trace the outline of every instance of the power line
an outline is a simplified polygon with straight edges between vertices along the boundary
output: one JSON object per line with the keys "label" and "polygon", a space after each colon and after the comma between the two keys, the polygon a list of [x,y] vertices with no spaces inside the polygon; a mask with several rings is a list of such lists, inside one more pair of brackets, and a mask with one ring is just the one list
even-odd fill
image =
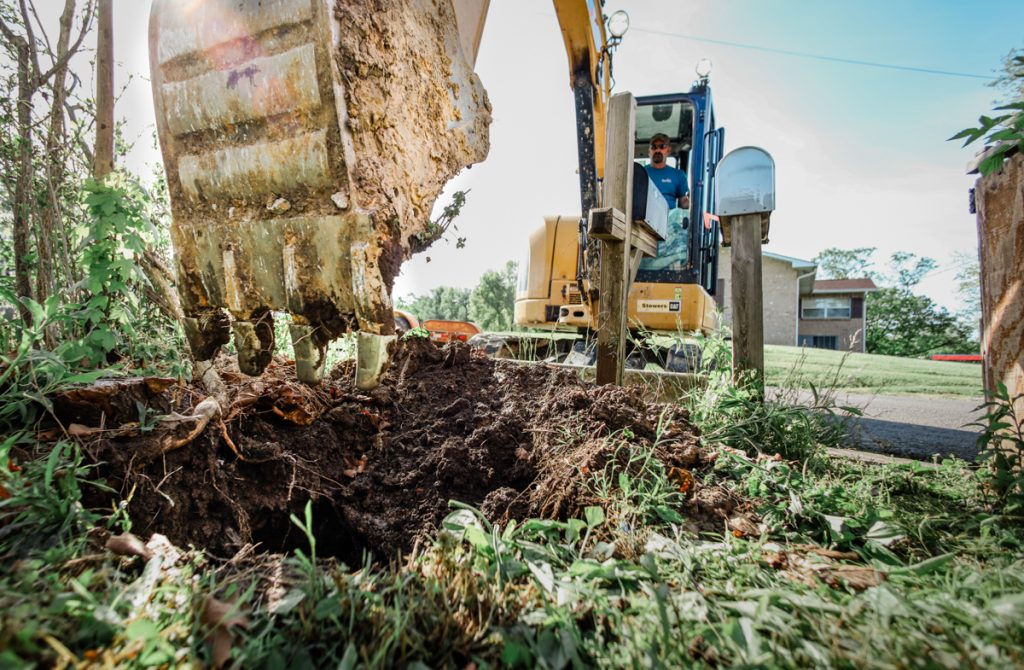
{"label": "power line", "polygon": [[989,80],[994,79],[994,75],[983,75],[977,74],[883,63],[824,55],[736,42],[643,28],[633,27],[632,31],[679,38],[699,42],[778,54],[796,57],[886,69],[937,75]]}

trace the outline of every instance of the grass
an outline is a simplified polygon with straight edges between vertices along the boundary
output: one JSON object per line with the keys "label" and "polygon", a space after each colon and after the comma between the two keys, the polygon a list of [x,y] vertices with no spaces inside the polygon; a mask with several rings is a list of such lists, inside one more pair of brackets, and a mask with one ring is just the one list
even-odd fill
{"label": "grass", "polygon": [[772,386],[781,386],[785,380],[795,376],[800,385],[806,387],[809,381],[819,388],[830,387],[845,391],[902,395],[930,395],[960,397],[980,400],[982,396],[982,367],[976,364],[925,360],[867,354],[771,345],[765,345],[766,383]]}
{"label": "grass", "polygon": [[[686,490],[628,431],[607,438],[622,455],[600,472],[580,473],[598,500],[578,518],[492,525],[472,508],[455,503],[436,536],[403,560],[348,567],[317,559],[310,512],[292,522],[307,535],[309,549],[285,556],[245,555],[215,563],[198,551],[163,548],[150,558],[117,556],[103,549],[104,538],[130,527],[122,507],[87,511],[80,501],[93,476],[74,443],[37,451],[0,479],[9,497],[0,501],[0,668],[88,664],[125,668],[222,666],[242,668],[370,667],[669,668],[679,667],[1004,668],[1024,665],[1024,526],[1020,517],[998,506],[980,471],[953,459],[928,468],[917,464],[880,466],[829,460],[823,453],[840,437],[834,423],[797,408],[757,402],[745,389],[733,387],[723,372],[685,400],[706,446],[719,454],[711,469],[697,474],[702,486],[716,486],[751,501],[762,526],[757,533],[694,534],[684,517]],[[0,447],[0,462],[7,462],[11,440]]]}

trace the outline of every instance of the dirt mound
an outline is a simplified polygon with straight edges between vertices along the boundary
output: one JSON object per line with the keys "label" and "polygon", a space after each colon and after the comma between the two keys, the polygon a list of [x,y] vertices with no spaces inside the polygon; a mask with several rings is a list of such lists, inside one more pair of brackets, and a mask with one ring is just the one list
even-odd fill
{"label": "dirt mound", "polygon": [[[423,339],[401,342],[380,388],[364,396],[351,391],[351,363],[338,367],[324,386],[312,389],[295,382],[293,366],[276,360],[260,378],[244,377],[225,359],[220,371],[232,390],[231,408],[186,447],[163,451],[151,433],[93,437],[86,448],[111,486],[126,498],[136,534],[161,532],[178,545],[193,544],[227,557],[249,542],[275,551],[305,546],[305,538],[290,520],[311,500],[319,553],[358,562],[365,548],[382,557],[411,548],[417,538],[433,531],[453,499],[478,506],[494,520],[532,516],[564,518],[595,502],[586,486],[587,472],[598,472],[615,459],[628,469],[627,452],[605,438],[620,432],[634,442],[657,443],[655,454],[668,467],[691,469],[709,462],[683,409],[645,401],[639,390],[585,384],[569,369],[488,359],[460,343],[443,349]],[[187,415],[201,398],[193,388],[175,387],[158,393],[152,404]],[[710,513],[709,529],[722,530],[722,522]],[[109,426],[134,417],[105,417]]]}

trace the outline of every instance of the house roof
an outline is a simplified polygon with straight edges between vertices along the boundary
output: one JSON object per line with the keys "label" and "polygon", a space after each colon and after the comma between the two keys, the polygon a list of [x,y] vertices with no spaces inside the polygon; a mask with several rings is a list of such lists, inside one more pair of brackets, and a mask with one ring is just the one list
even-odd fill
{"label": "house roof", "polygon": [[838,293],[863,292],[877,290],[878,288],[870,278],[856,278],[852,279],[816,280],[814,283],[813,293]]}
{"label": "house roof", "polygon": [[813,262],[766,251],[762,251],[762,255],[765,257],[774,259],[790,263],[794,269],[799,269],[812,270],[816,269],[817,264]]}

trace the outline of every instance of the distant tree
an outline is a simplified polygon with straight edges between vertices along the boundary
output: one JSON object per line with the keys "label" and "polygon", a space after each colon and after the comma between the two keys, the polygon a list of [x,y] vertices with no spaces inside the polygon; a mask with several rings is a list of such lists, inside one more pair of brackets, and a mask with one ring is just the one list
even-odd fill
{"label": "distant tree", "polygon": [[406,298],[398,298],[396,302],[399,308],[410,312],[422,320],[431,319],[462,320],[469,320],[469,310],[471,290],[446,286],[440,286],[422,296],[411,295]]}
{"label": "distant tree", "polygon": [[937,267],[936,260],[907,252],[895,252],[890,258],[890,279],[894,286],[871,292],[867,301],[866,314],[867,330],[865,337],[867,351],[871,353],[909,357],[923,357],[936,353],[976,353],[979,345],[971,339],[971,330],[954,315],[925,296],[916,295],[913,290],[927,274]]}
{"label": "distant tree", "polygon": [[872,257],[877,248],[874,247],[852,249],[828,248],[819,253],[813,260],[818,264],[818,276],[822,279],[843,279],[868,277],[875,278],[875,274],[871,269],[874,263]]}
{"label": "distant tree", "polygon": [[[74,285],[79,278],[73,265],[74,247],[65,214],[80,207],[73,171],[78,158],[75,113],[88,114],[93,104],[75,95],[80,79],[69,75],[69,63],[80,50],[93,22],[94,1],[86,0],[82,8],[73,0],[64,0],[57,30],[43,26],[34,1],[0,2],[0,118],[0,200],[11,215],[0,218],[0,226],[10,227],[11,253],[14,264],[14,286],[16,295],[42,303],[50,296]],[[23,323],[32,323],[31,311],[20,305]]]}
{"label": "distant tree", "polygon": [[972,253],[956,252],[954,256],[954,261],[958,268],[955,278],[957,282],[957,294],[962,306],[956,314],[961,322],[973,332],[977,333],[979,328],[982,315],[980,280],[980,264],[978,254]]}
{"label": "distant tree", "polygon": [[979,345],[970,338],[970,330],[953,315],[927,297],[916,295],[904,288],[884,288],[871,293],[867,302],[866,319],[867,324],[866,347],[869,353],[909,357],[925,357],[935,353],[977,353]]}
{"label": "distant tree", "polygon": [[470,300],[470,318],[487,331],[496,331],[509,330],[513,327],[517,263],[509,260],[502,271],[489,271],[483,274],[478,285],[473,291]]}
{"label": "distant tree", "polygon": [[890,258],[890,265],[891,273],[889,283],[894,283],[899,288],[910,290],[917,286],[924,277],[939,266],[933,258],[917,256],[915,253],[899,251],[892,254]]}

